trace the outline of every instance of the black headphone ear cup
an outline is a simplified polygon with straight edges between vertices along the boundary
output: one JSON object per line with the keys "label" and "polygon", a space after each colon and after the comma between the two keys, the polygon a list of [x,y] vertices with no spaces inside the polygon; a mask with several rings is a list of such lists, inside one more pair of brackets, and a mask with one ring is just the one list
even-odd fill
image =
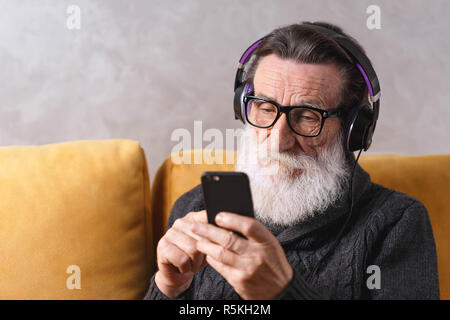
{"label": "black headphone ear cup", "polygon": [[244,112],[245,105],[243,99],[244,101],[244,96],[248,94],[253,91],[253,85],[250,83],[245,83],[237,88],[235,91],[234,100],[234,105],[235,119],[240,119],[244,124],[246,121]]}
{"label": "black headphone ear cup", "polygon": [[366,143],[365,147],[365,151],[370,147],[372,143],[372,139],[375,129],[376,125],[376,121],[372,120],[371,124],[367,131],[366,136],[366,140],[365,138]]}
{"label": "black headphone ear cup", "polygon": [[245,123],[244,114],[243,116],[242,109],[242,105],[243,101],[241,101],[242,99],[243,93],[245,88],[245,84],[236,88],[234,95],[234,109],[235,119],[238,119]]}
{"label": "black headphone ear cup", "polygon": [[349,117],[347,120],[346,136],[347,148],[351,152],[362,149],[367,150],[371,143],[372,138],[374,130],[373,119],[373,113],[369,105],[365,104],[356,108],[350,112]]}

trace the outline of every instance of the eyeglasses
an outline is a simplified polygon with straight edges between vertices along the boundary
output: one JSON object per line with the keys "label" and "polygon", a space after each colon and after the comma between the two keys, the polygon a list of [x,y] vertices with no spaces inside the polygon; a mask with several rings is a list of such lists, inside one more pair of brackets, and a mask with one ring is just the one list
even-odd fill
{"label": "eyeglasses", "polygon": [[321,132],[326,118],[341,117],[345,117],[345,112],[341,109],[332,111],[328,111],[306,105],[300,106],[282,106],[275,102],[264,98],[249,95],[244,97],[245,115],[247,121],[252,125],[259,128],[268,128],[273,126],[280,117],[282,113],[285,113],[287,118],[290,129],[297,134],[306,137],[317,137]]}

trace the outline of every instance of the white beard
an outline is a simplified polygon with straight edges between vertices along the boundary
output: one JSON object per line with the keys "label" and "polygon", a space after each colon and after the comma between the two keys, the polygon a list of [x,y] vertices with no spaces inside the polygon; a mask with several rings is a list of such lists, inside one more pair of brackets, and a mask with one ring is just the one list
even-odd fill
{"label": "white beard", "polygon": [[[236,171],[246,172],[250,180],[255,216],[261,223],[276,225],[284,227],[291,226],[304,221],[322,212],[341,198],[347,189],[350,175],[350,170],[347,164],[343,144],[342,129],[338,134],[334,142],[319,154],[317,160],[305,154],[293,155],[287,152],[271,152],[262,159],[259,155],[260,162],[256,160],[254,149],[250,144],[257,144],[256,134],[250,133],[255,129],[247,125],[239,147]],[[265,160],[270,168],[266,165],[261,165]]]}

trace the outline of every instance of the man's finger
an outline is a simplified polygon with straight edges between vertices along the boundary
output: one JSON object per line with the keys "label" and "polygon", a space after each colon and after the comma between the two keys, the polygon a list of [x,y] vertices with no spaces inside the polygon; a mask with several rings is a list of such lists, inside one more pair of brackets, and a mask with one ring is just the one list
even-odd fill
{"label": "man's finger", "polygon": [[249,239],[254,240],[258,242],[265,242],[269,241],[274,237],[272,233],[263,225],[258,221],[256,219],[232,213],[226,212],[220,212],[216,217],[216,223],[221,227],[232,230],[237,231],[244,235]]}
{"label": "man's finger", "polygon": [[197,250],[196,240],[182,232],[179,231],[173,228],[168,230],[165,236],[166,240],[170,242],[177,247],[187,254],[188,254],[192,262],[192,271],[195,272],[199,269],[201,265],[204,260],[204,256]]}
{"label": "man's finger", "polygon": [[247,240],[243,239],[232,232],[215,226],[210,224],[195,224],[192,229],[194,233],[217,244],[226,249],[233,251],[238,254],[242,254],[246,250],[247,244]]}
{"label": "man's finger", "polygon": [[191,231],[193,227],[197,222],[195,222],[195,220],[180,218],[176,220],[175,221],[172,227],[173,228],[178,231],[184,233],[188,235],[196,240],[200,240],[201,238],[200,236],[196,234]]}
{"label": "man's finger", "polygon": [[186,273],[192,269],[192,262],[189,256],[184,252],[176,246],[169,242],[162,238],[158,245],[158,251],[161,252],[161,249],[164,253],[160,262],[164,264],[168,264],[172,265],[177,268],[180,273]]}
{"label": "man's finger", "polygon": [[208,223],[206,210],[202,210],[202,211],[195,212],[191,212],[186,215],[186,218],[190,218],[188,219],[193,220],[196,222],[203,223]]}
{"label": "man's finger", "polygon": [[221,246],[207,240],[202,240],[197,242],[197,249],[201,252],[208,256],[212,257],[216,260],[222,263],[227,265],[237,267],[239,260],[239,256],[231,251],[226,249]]}
{"label": "man's finger", "polygon": [[219,261],[210,256],[206,256],[206,259],[207,263],[219,273],[231,284],[236,277],[238,273],[238,270]]}

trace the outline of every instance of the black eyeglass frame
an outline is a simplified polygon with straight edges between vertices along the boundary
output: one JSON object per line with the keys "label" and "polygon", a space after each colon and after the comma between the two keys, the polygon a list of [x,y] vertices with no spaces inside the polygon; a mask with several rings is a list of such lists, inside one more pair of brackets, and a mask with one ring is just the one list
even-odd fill
{"label": "black eyeglass frame", "polygon": [[[278,120],[281,116],[282,112],[286,114],[287,121],[289,126],[292,131],[298,135],[306,137],[315,137],[319,136],[322,130],[324,125],[325,119],[338,117],[341,118],[345,118],[347,114],[343,109],[340,109],[329,111],[314,107],[306,105],[296,106],[283,106],[274,101],[264,98],[251,95],[245,95],[243,99],[245,109],[244,111],[246,119],[248,123],[255,127],[262,128],[269,128],[273,126]],[[294,129],[291,123],[289,115],[290,111],[294,109],[307,109],[319,112],[321,114],[322,118],[320,129],[316,135],[305,135],[298,132]],[[270,125],[266,126],[259,126],[252,123],[248,118],[248,114],[247,110],[249,101],[251,100],[264,101],[276,106],[277,110],[277,114],[274,120]]]}

